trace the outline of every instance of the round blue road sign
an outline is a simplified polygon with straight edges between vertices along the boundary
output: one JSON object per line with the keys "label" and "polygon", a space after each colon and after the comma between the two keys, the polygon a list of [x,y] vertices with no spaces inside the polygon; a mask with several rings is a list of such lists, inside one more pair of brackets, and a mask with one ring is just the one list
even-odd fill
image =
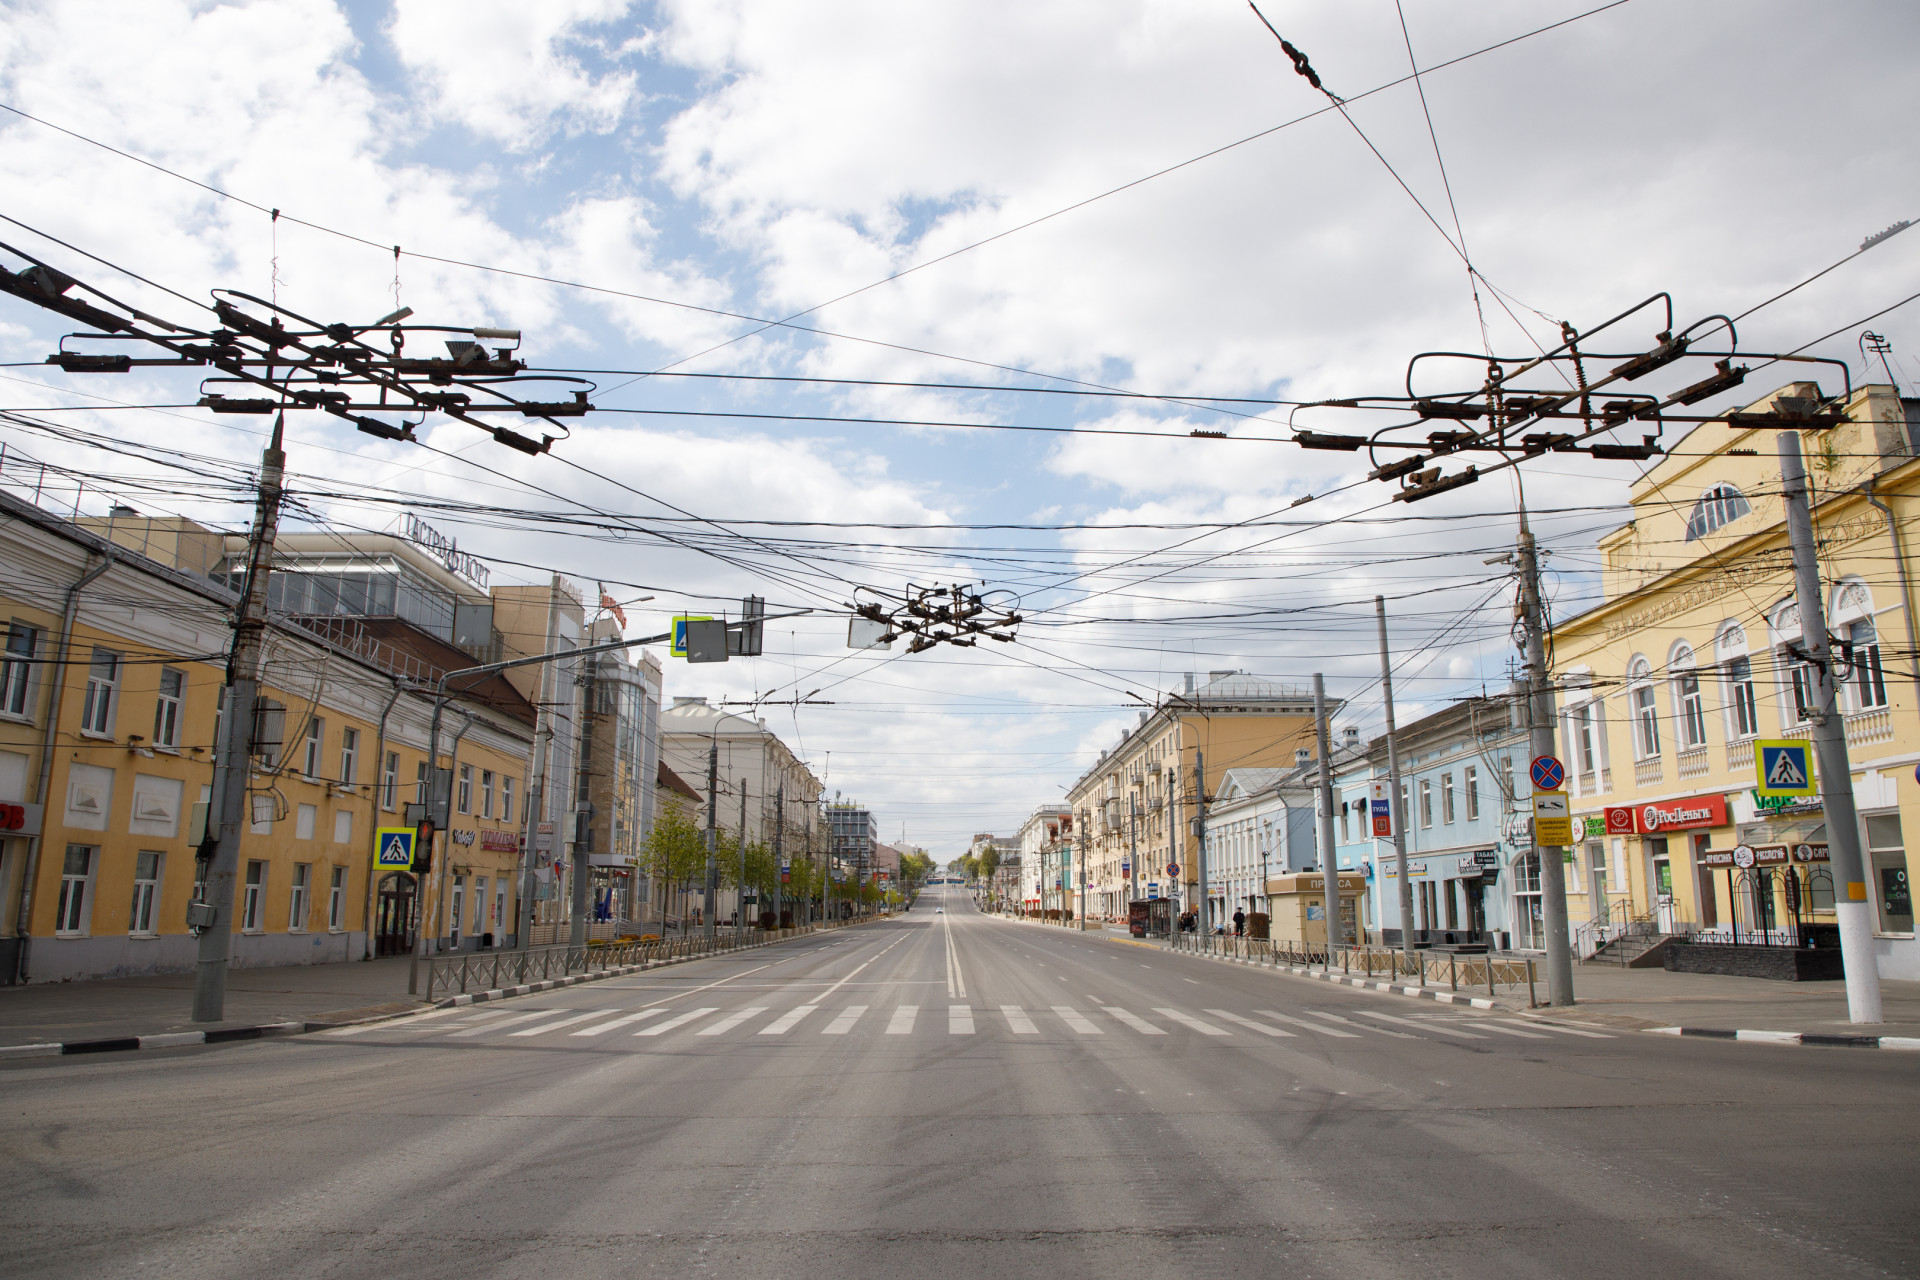
{"label": "round blue road sign", "polygon": [[1536,791],[1558,791],[1564,782],[1564,767],[1557,758],[1550,756],[1542,756],[1534,759],[1531,764],[1531,778]]}

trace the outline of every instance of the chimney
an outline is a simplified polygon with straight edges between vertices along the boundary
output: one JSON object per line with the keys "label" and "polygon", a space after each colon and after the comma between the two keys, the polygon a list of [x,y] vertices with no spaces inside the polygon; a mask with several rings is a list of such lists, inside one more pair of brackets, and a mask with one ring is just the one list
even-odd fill
{"label": "chimney", "polygon": [[1303,748],[1298,748],[1295,753],[1295,761],[1296,767],[1303,766],[1311,762],[1312,758],[1312,753],[1309,749]]}
{"label": "chimney", "polygon": [[1344,731],[1344,746],[1357,749],[1360,745],[1360,734],[1357,726],[1347,726]]}
{"label": "chimney", "polygon": [[1185,675],[1184,694],[1190,697],[1195,693],[1195,673],[1188,671]]}

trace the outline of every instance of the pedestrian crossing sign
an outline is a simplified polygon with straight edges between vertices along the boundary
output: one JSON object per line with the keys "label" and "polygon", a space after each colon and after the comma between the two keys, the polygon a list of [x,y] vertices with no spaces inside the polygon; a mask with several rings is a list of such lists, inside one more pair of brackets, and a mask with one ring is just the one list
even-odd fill
{"label": "pedestrian crossing sign", "polygon": [[415,830],[405,827],[383,827],[376,830],[375,871],[379,873],[394,871],[408,872],[412,866]]}
{"label": "pedestrian crossing sign", "polygon": [[1803,797],[1817,794],[1817,788],[1812,762],[1812,751],[1810,742],[1795,740],[1761,740],[1756,743],[1757,783],[1756,794],[1764,798]]}

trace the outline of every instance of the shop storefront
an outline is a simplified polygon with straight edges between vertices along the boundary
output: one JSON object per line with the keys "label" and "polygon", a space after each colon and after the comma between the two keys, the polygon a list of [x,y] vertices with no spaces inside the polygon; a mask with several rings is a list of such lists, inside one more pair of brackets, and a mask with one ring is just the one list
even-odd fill
{"label": "shop storefront", "polygon": [[[1508,945],[1508,912],[1498,893],[1502,858],[1494,846],[1439,851],[1408,860],[1415,946],[1484,943],[1499,949]],[[1369,869],[1378,888],[1378,909],[1385,939],[1391,945],[1399,945],[1397,863],[1391,856]]]}
{"label": "shop storefront", "polygon": [[[1328,939],[1325,876],[1318,873],[1300,873],[1270,879],[1266,882],[1270,919],[1270,934],[1274,939],[1310,943],[1324,943]],[[1362,910],[1367,878],[1361,874],[1335,874],[1342,937],[1350,943],[1365,944],[1376,940],[1367,928]]]}

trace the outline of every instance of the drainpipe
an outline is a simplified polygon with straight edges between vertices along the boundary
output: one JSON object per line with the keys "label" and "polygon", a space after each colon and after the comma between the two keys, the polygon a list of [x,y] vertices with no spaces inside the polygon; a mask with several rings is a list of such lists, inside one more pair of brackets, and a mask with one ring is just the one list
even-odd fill
{"label": "drainpipe", "polygon": [[31,906],[41,852],[51,814],[48,796],[59,721],[63,705],[66,674],[70,663],[69,651],[81,592],[110,568],[113,562],[111,543],[103,547],[101,563],[83,574],[67,592],[62,618],[61,633],[58,640],[36,791],[36,802],[42,806],[42,834],[33,838],[30,843],[15,927],[19,945],[15,982],[23,984],[28,980],[31,937]]}
{"label": "drainpipe", "polygon": [[[378,723],[374,761],[374,779],[370,817],[367,888],[363,917],[364,933],[363,960],[372,960],[372,928],[376,888],[375,861],[377,854],[379,817],[385,766],[386,728],[390,714],[403,692],[399,677],[390,677],[393,682],[393,691],[383,710]],[[398,783],[396,772],[396,792]]]}
{"label": "drainpipe", "polygon": [[1869,503],[1884,515],[1893,552],[1902,598],[1902,609],[1907,641],[1907,650],[1913,665],[1911,676],[1916,686],[1916,691],[1920,693],[1920,658],[1915,658],[1916,634],[1909,574],[1896,518],[1890,506],[1880,501],[1875,494],[1875,477],[1869,476],[1862,486],[1863,493]]}
{"label": "drainpipe", "polygon": [[[453,738],[449,748],[449,806],[444,857],[436,860],[436,869],[428,873],[435,882],[435,892],[432,900],[433,918],[429,920],[427,904],[423,899],[421,906],[422,941],[431,940],[428,955],[439,953],[439,921],[443,914],[439,909],[443,905],[448,883],[449,867],[453,853],[452,826],[453,798],[457,787],[458,751],[460,742],[473,725],[474,717],[470,711],[462,707],[463,724]],[[429,923],[433,923],[433,931],[430,935],[426,929]],[[430,764],[429,773],[431,779],[432,768]]]}

